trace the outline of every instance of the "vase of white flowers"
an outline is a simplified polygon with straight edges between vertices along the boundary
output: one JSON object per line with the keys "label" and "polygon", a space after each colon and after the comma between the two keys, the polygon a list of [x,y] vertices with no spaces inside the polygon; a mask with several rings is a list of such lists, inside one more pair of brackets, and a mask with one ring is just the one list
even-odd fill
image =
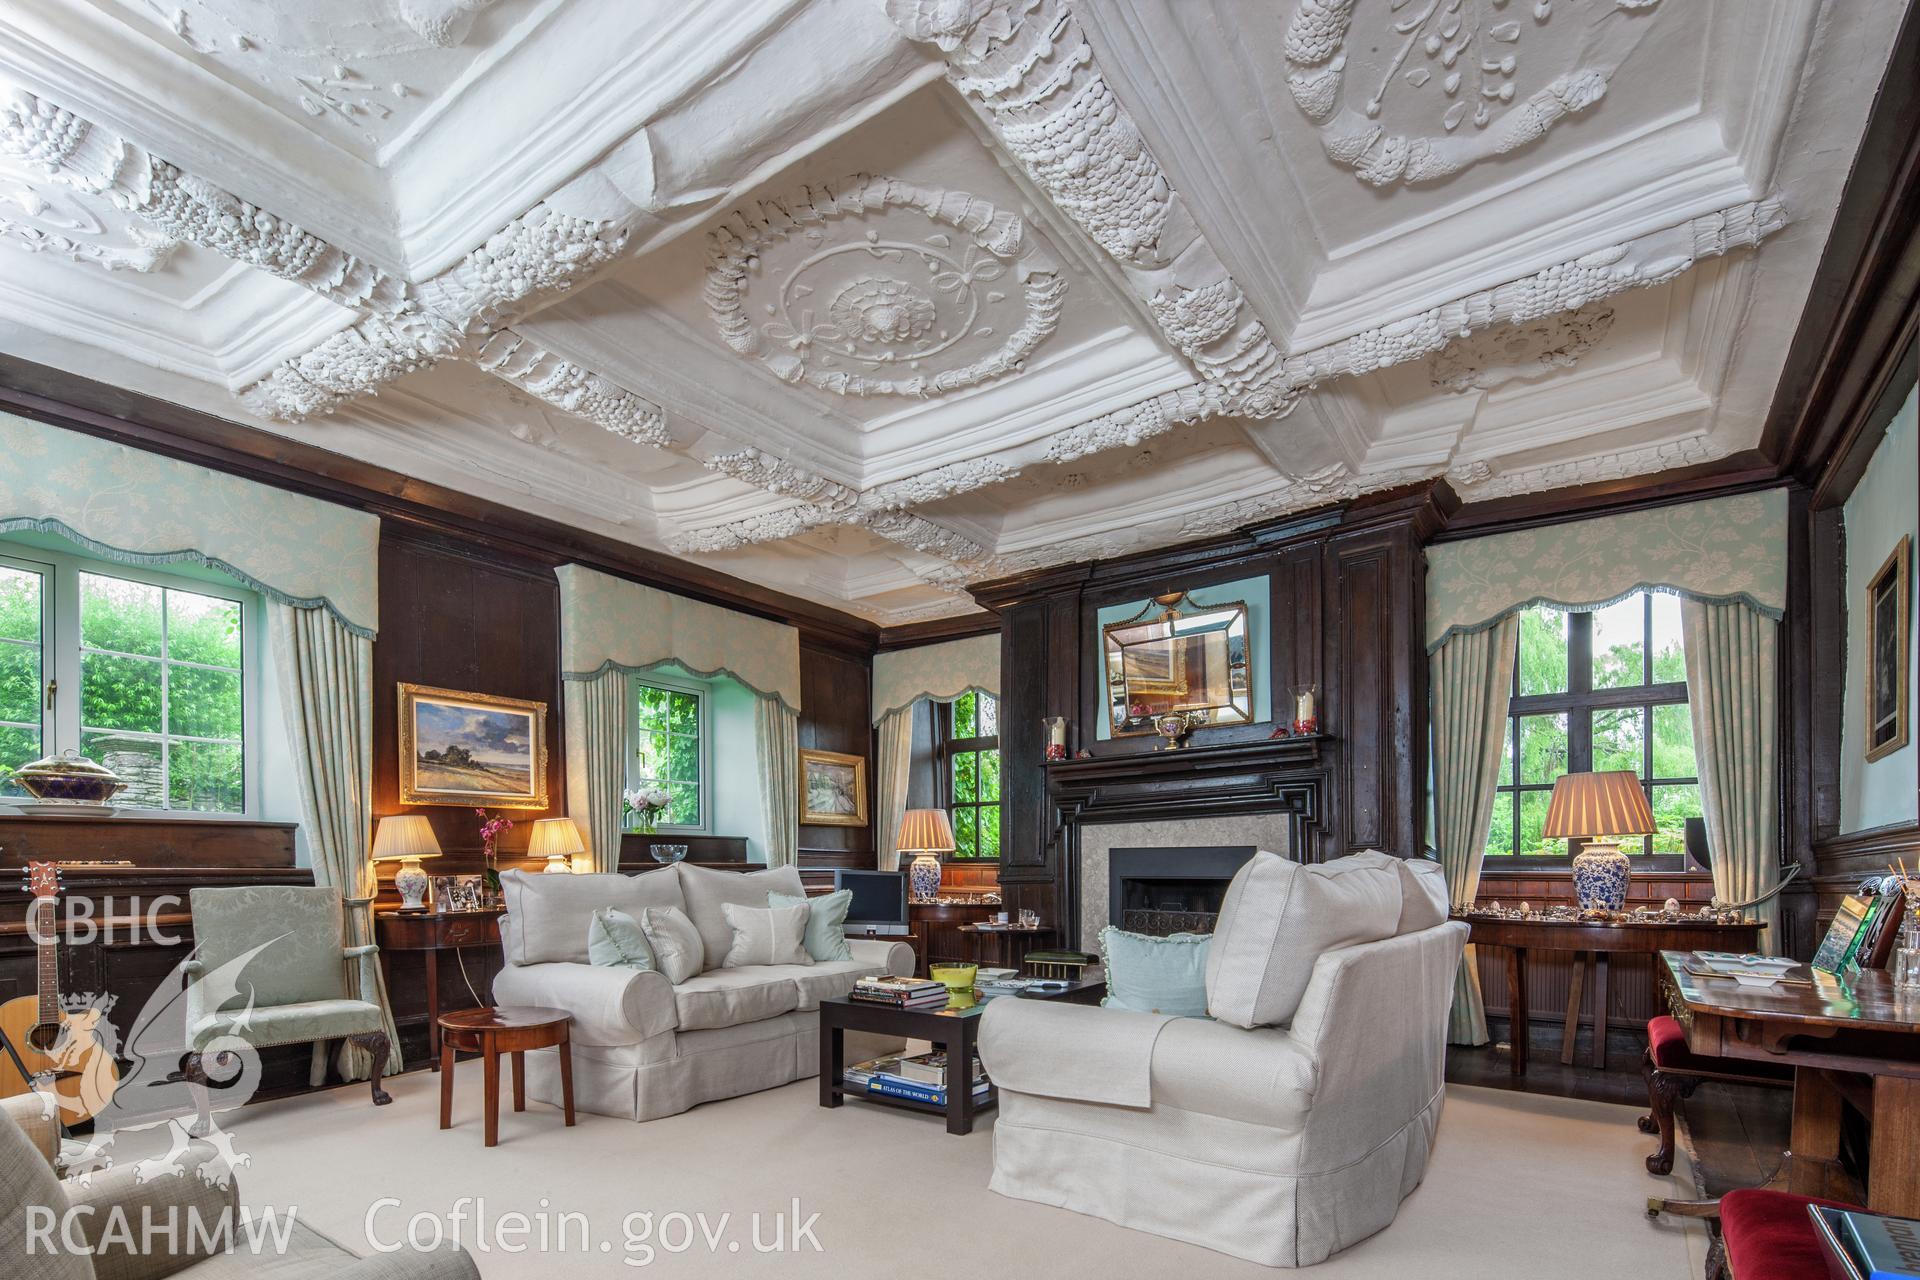
{"label": "vase of white flowers", "polygon": [[630,829],[642,834],[651,835],[655,833],[658,820],[670,803],[671,797],[666,789],[658,787],[640,787],[623,790],[623,799],[627,812]]}

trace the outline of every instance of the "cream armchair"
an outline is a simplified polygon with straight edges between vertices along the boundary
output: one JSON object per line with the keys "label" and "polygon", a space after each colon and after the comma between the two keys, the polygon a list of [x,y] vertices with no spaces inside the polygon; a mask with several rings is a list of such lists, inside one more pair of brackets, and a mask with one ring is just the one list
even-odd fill
{"label": "cream armchair", "polygon": [[[313,1042],[312,1085],[324,1083],[328,1042],[343,1039],[365,1048],[372,1058],[371,1094],[375,1106],[392,1101],[381,1082],[390,1047],[380,1004],[376,946],[344,946],[342,898],[330,887],[249,886],[229,889],[193,889],[189,895],[197,950],[185,966],[189,1054],[184,1073],[202,1091],[207,1083],[200,1053],[216,1040],[235,1035],[256,1048]],[[349,963],[356,979],[350,993],[347,977]]]}
{"label": "cream armchair", "polygon": [[[1312,903],[1305,922],[1282,922],[1284,895],[1243,907],[1237,920],[1223,909],[1208,975],[1209,1006],[1217,1016],[1256,1021],[1247,1011],[1289,987],[1299,995],[1265,1026],[1027,1000],[995,1000],[985,1012],[979,1053],[1000,1094],[991,1188],[1000,1194],[1056,1205],[1271,1266],[1308,1266],[1386,1227],[1422,1178],[1442,1109],[1447,1017],[1467,926],[1445,922],[1444,898],[1401,922],[1395,868],[1363,869],[1373,898],[1343,916]],[[1305,936],[1329,919],[1378,921],[1377,940],[1322,949]],[[1261,934],[1239,957],[1260,957],[1265,971],[1236,975],[1219,953],[1230,928]],[[1230,1014],[1226,986],[1249,977],[1254,1000]],[[1295,909],[1312,896],[1298,887],[1291,896]]]}
{"label": "cream armchair", "polygon": [[[168,1276],[234,1276],[254,1271],[294,1280],[478,1280],[479,1272],[469,1256],[455,1245],[431,1252],[399,1252],[363,1259],[295,1218],[280,1251],[270,1240],[257,1257],[248,1255],[247,1234],[240,1228],[237,1183],[212,1187],[192,1170],[139,1183],[133,1163],[95,1173],[86,1184],[61,1180],[54,1171],[59,1131],[51,1101],[38,1093],[0,1100],[0,1274],[15,1280],[156,1280]],[[223,1220],[231,1223],[235,1252],[210,1253],[206,1245]],[[141,1222],[181,1222],[179,1232],[141,1241]],[[198,1235],[184,1226],[197,1220],[204,1228]],[[84,1250],[68,1251],[68,1241]]]}

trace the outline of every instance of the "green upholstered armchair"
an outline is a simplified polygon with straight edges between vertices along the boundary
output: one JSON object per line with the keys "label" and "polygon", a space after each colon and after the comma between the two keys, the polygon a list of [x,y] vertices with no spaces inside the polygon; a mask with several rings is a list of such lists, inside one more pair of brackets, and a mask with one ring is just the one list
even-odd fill
{"label": "green upholstered armchair", "polygon": [[[378,1001],[377,947],[344,945],[342,899],[332,887],[253,886],[227,889],[193,889],[190,898],[197,952],[186,964],[187,1030],[191,1051],[185,1068],[188,1079],[203,1089],[208,1079],[199,1058],[214,1040],[232,1035],[256,1047],[313,1042],[312,1084],[324,1083],[328,1042],[346,1039],[364,1048],[372,1057],[371,1091],[375,1106],[392,1100],[380,1083],[390,1047]],[[236,973],[212,980],[222,967],[255,952]],[[353,966],[353,991],[348,990],[348,962]]]}

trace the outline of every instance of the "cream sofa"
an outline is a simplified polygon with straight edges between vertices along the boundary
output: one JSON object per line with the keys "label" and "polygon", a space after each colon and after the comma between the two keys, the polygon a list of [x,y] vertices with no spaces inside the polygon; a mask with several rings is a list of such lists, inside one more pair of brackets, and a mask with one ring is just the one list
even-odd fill
{"label": "cream sofa", "polygon": [[[991,1188],[1001,1194],[1063,1207],[1271,1266],[1308,1266],[1386,1227],[1422,1178],[1442,1107],[1446,1022],[1467,926],[1448,922],[1438,869],[1401,867],[1383,854],[1284,872],[1295,884],[1229,893],[1215,936],[1208,974],[1208,1006],[1217,1018],[1183,1018],[1041,1001],[994,1001],[983,1017],[980,1054],[1000,1093]],[[1375,940],[1325,947],[1367,920]],[[1339,883],[1329,898],[1307,890]],[[1398,881],[1411,887],[1404,912]],[[1241,946],[1222,947],[1239,930]]]}
{"label": "cream sofa", "polygon": [[[817,1074],[818,1008],[821,999],[845,995],[859,976],[912,973],[915,953],[903,942],[849,938],[852,961],[720,968],[732,933],[721,908],[725,902],[765,908],[770,891],[800,896],[805,890],[794,867],[742,874],[683,863],[631,876],[610,874],[552,875],[509,872],[502,875],[506,911],[501,927],[506,963],[492,985],[496,1003],[556,1007],[572,1014],[571,1051],[576,1107],[596,1113],[645,1121],[679,1113],[698,1104],[766,1089]],[[675,986],[660,973],[587,964],[587,930],[592,912],[609,905],[638,918],[647,907],[672,906],[685,911],[701,935],[707,968]],[[527,1092],[540,1101],[560,1103],[558,1051],[546,1048],[527,1054]],[[848,1053],[870,1056],[900,1048],[902,1041],[849,1035]]]}

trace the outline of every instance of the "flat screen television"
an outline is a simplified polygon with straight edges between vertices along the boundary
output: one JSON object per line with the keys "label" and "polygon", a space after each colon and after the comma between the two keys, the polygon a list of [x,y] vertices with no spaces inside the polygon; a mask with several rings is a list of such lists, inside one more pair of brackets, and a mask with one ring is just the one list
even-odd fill
{"label": "flat screen television", "polygon": [[895,872],[835,869],[835,890],[848,889],[852,894],[846,921],[847,931],[902,935],[907,932],[908,910],[908,884],[905,872]]}

